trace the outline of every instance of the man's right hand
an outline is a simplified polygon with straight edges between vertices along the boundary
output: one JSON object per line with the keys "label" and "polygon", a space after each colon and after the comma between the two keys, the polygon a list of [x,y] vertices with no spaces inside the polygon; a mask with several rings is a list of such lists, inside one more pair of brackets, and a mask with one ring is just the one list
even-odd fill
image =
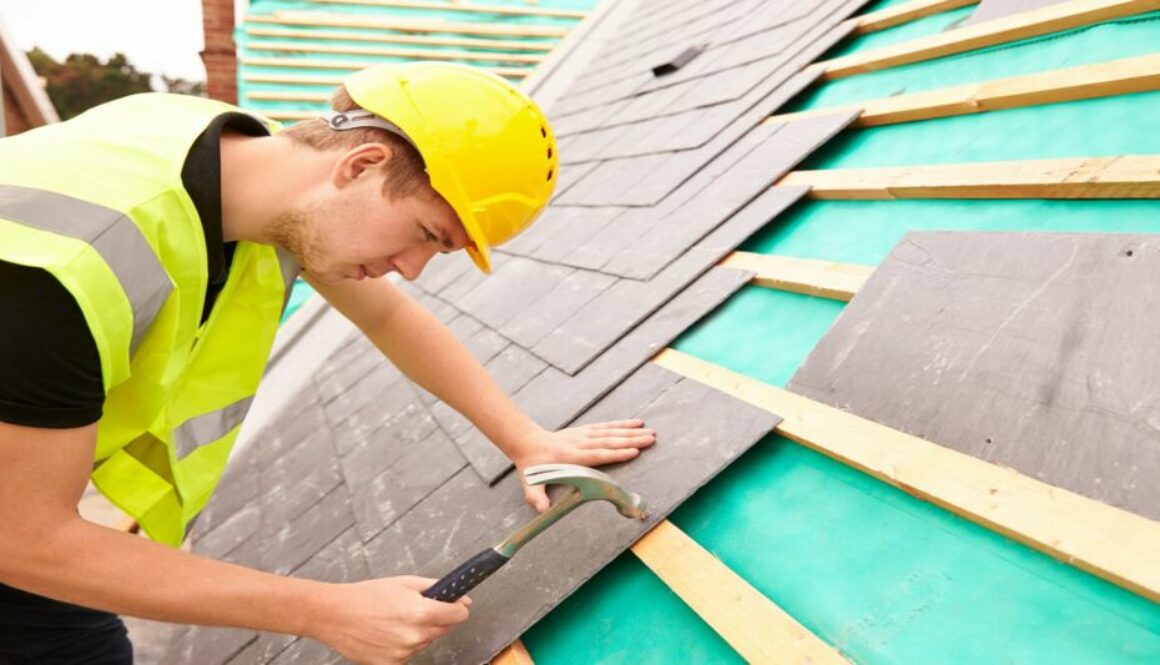
{"label": "man's right hand", "polygon": [[471,601],[466,596],[451,604],[424,598],[420,593],[438,580],[411,576],[402,576],[334,586],[321,605],[321,613],[312,624],[317,627],[310,636],[327,645],[355,663],[370,665],[391,665],[405,662],[433,641],[447,633],[453,626],[467,620]]}

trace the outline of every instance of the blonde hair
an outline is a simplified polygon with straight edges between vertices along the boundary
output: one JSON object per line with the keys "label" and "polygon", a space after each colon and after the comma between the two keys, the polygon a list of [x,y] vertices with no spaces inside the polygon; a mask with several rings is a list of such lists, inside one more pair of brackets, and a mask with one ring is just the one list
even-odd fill
{"label": "blonde hair", "polygon": [[[299,122],[281,131],[280,134],[317,150],[328,150],[334,148],[351,148],[367,143],[384,143],[392,149],[393,156],[389,174],[384,183],[384,191],[391,199],[402,198],[415,194],[421,189],[430,187],[430,182],[421,156],[415,147],[400,137],[383,129],[372,127],[335,131],[321,117]],[[340,86],[333,94],[330,101],[331,108],[336,111],[350,111],[360,108],[352,99],[344,86]]]}

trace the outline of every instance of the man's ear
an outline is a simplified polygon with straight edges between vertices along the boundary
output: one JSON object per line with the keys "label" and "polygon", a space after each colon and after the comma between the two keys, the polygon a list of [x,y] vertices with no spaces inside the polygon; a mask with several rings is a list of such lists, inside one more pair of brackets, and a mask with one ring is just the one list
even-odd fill
{"label": "man's ear", "polygon": [[341,188],[356,181],[360,178],[368,175],[384,173],[384,169],[393,157],[393,152],[390,146],[382,143],[366,143],[351,149],[342,155],[336,163],[332,173],[332,179],[335,186]]}

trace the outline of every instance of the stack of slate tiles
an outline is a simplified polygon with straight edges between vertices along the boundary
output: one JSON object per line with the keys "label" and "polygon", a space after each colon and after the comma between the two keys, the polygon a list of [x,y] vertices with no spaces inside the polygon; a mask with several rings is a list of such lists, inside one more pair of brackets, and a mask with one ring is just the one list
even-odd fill
{"label": "stack of slate tiles", "polygon": [[[447,323],[522,408],[546,428],[639,415],[658,430],[659,444],[635,461],[608,472],[647,499],[653,509],[648,522],[623,521],[607,505],[585,507],[535,541],[503,570],[473,592],[473,618],[423,654],[424,662],[483,662],[508,644],[777,424],[776,417],[647,363],[649,358],[747,282],[750,274],[714,265],[747,237],[803,195],[804,189],[771,186],[781,175],[852,121],[848,112],[780,125],[759,124],[813,79],[800,70],[849,32],[843,22],[863,0],[717,2],[642,0],[624,24],[605,26],[605,49],[548,112],[558,135],[562,166],[553,204],[533,229],[495,253],[495,274],[484,279],[463,256],[438,257],[417,283],[403,287]],[[497,542],[531,516],[511,466],[468,422],[390,367],[365,340],[352,337],[304,386],[290,409],[241,453],[194,532],[194,551],[275,572],[339,582],[406,573],[438,577],[475,552]],[[168,661],[205,663],[340,662],[339,657],[310,640],[221,629],[183,628],[171,645]]]}

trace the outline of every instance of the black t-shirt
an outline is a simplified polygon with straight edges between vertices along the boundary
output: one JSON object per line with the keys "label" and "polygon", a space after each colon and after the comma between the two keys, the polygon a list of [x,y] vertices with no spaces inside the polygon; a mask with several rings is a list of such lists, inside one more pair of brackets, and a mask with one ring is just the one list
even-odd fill
{"label": "black t-shirt", "polygon": [[[82,312],[70,293],[47,271],[0,261],[0,421],[26,426],[48,428],[80,427],[98,421],[102,414],[104,391],[98,351]],[[207,244],[209,282],[202,318],[204,323],[227,277],[234,244],[222,242],[220,136],[225,128],[255,137],[269,134],[261,122],[247,114],[232,112],[219,115],[194,142],[182,168],[182,181],[201,219]]]}

